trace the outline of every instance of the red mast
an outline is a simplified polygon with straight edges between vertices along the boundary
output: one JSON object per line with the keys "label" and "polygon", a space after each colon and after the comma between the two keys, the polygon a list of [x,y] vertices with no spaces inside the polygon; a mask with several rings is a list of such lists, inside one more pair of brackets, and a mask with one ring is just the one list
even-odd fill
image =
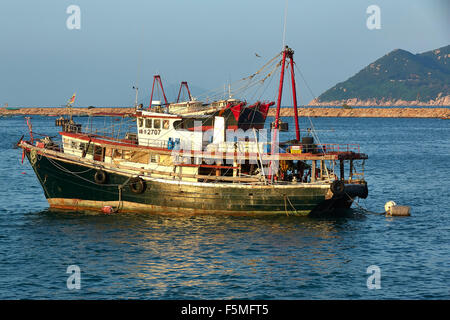
{"label": "red mast", "polygon": [[283,87],[284,79],[284,73],[286,60],[288,57],[290,61],[291,73],[291,77],[293,100],[294,111],[295,115],[294,116],[296,128],[296,137],[297,141],[300,141],[300,133],[298,119],[297,99],[296,92],[296,88],[294,72],[294,64],[293,57],[294,51],[287,46],[286,46],[283,52],[281,72],[280,78],[280,82],[278,95],[276,116],[275,123],[275,128],[274,139],[275,141],[279,122],[279,118],[281,103]]}
{"label": "red mast", "polygon": [[151,95],[150,100],[149,109],[151,109],[151,107],[153,99],[153,94],[155,85],[155,81],[159,85],[163,95],[166,107],[168,104],[167,99],[165,95],[161,79],[160,75],[155,75],[154,78],[153,82]]}
{"label": "red mast", "polygon": [[[297,141],[300,141],[300,134],[298,120],[297,102],[295,81],[293,65],[294,64],[293,59],[293,55],[294,51],[287,46],[283,49],[282,61],[280,79],[279,90],[278,94],[276,115],[275,122],[273,138],[272,142],[277,141],[277,135],[279,124],[279,120],[283,88],[284,78],[284,73],[286,65],[286,59],[289,58],[290,62],[291,72],[291,76],[294,110],[295,114],[294,118],[296,127],[296,137]],[[269,179],[273,182],[272,167],[272,162],[269,168]],[[272,153],[273,155],[274,149],[272,145]]]}
{"label": "red mast", "polygon": [[186,81],[182,81],[184,82],[181,82],[181,84],[178,95],[177,100],[177,104],[179,101],[179,100],[182,88],[183,88],[183,86],[185,87],[188,93],[189,98],[190,102],[192,99],[190,91],[188,85]]}
{"label": "red mast", "polygon": [[300,131],[299,126],[298,117],[297,100],[296,87],[294,72],[294,70],[293,51],[291,50],[292,52],[290,56],[291,76],[292,91],[293,97],[293,103],[295,118],[294,116],[296,128],[296,140],[300,142]]}

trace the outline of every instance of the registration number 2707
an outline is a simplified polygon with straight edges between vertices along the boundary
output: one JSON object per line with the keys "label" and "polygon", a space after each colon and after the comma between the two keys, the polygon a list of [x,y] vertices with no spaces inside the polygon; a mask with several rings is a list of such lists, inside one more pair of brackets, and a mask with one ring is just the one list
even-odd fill
{"label": "registration number 2707", "polygon": [[160,135],[161,131],[160,129],[141,129],[139,133],[150,135]]}

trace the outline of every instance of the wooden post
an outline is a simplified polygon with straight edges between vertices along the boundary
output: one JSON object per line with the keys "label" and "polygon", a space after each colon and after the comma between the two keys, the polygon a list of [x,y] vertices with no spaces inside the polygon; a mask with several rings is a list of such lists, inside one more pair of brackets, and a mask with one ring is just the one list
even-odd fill
{"label": "wooden post", "polygon": [[[221,173],[221,169],[219,168],[217,168],[216,171],[216,177],[219,177]],[[217,163],[218,166],[221,166],[222,164],[219,160]]]}
{"label": "wooden post", "polygon": [[345,180],[344,173],[344,161],[342,160],[340,160],[340,180]]}
{"label": "wooden post", "polygon": [[316,180],[315,175],[316,177],[316,160],[313,160],[312,162],[311,177],[311,182],[315,182]]}
{"label": "wooden post", "polygon": [[325,165],[324,162],[324,160],[320,160],[320,179],[323,180],[324,176],[323,174]]}
{"label": "wooden post", "polygon": [[353,174],[353,159],[351,159],[350,162],[350,169],[349,176],[349,180],[352,180]]}

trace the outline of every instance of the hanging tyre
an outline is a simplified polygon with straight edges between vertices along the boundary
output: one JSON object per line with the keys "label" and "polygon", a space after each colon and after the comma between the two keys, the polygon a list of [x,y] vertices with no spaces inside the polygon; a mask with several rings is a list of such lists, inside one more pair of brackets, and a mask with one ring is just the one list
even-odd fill
{"label": "hanging tyre", "polygon": [[364,186],[364,189],[362,195],[361,194],[360,198],[365,199],[367,198],[368,194],[368,188],[366,183]]}
{"label": "hanging tyre", "polygon": [[146,187],[145,181],[142,179],[138,177],[134,178],[132,178],[129,183],[130,190],[134,193],[139,194],[145,191]]}
{"label": "hanging tyre", "polygon": [[335,196],[340,196],[344,194],[345,190],[345,185],[343,181],[339,180],[335,180],[331,185],[331,190]]}
{"label": "hanging tyre", "polygon": [[104,184],[106,181],[107,177],[106,172],[102,170],[99,170],[95,173],[94,178],[95,182],[98,184]]}

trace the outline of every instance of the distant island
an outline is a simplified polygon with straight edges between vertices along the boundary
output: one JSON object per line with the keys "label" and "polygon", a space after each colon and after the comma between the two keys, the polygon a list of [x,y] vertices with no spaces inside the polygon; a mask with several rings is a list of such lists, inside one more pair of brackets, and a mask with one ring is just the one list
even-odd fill
{"label": "distant island", "polygon": [[432,106],[450,106],[450,45],[438,49],[418,54],[414,54],[401,49],[396,49],[372,63],[347,80],[337,84],[310,102],[308,106]]}

